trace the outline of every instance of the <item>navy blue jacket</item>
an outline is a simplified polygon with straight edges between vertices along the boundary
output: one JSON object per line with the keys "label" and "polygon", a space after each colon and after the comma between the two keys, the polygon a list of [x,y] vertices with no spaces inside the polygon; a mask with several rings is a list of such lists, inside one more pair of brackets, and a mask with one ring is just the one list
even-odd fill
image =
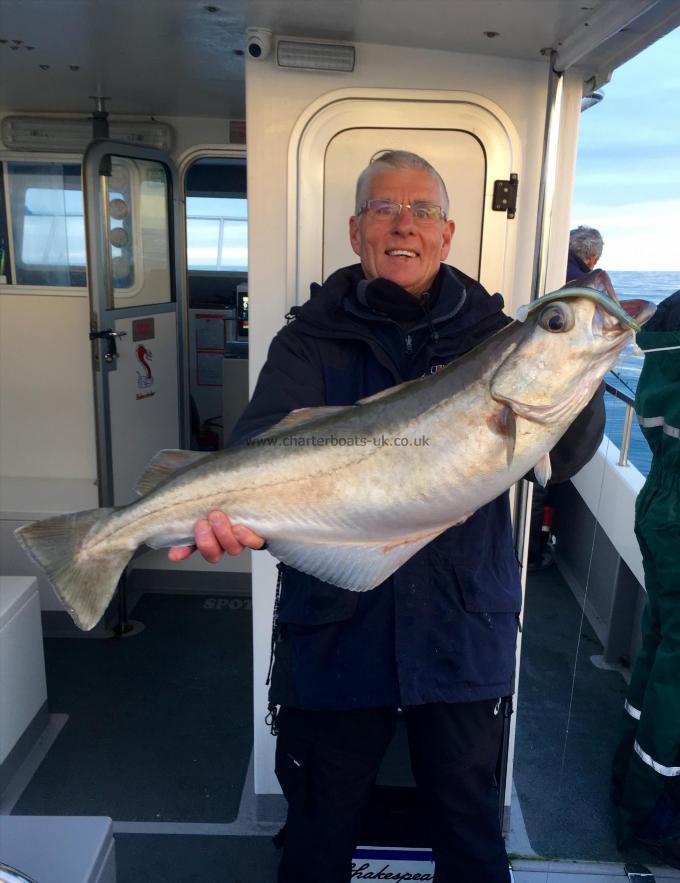
{"label": "navy blue jacket", "polygon": [[[515,646],[521,591],[511,533],[508,493],[481,508],[461,526],[449,529],[416,554],[378,588],[365,593],[349,592],[288,568],[284,568],[270,699],[273,703],[308,709],[342,709],[482,700],[513,693]],[[443,264],[437,280],[439,294],[429,314],[405,327],[371,310],[361,298],[362,267],[357,265],[336,271],[308,302],[292,311],[294,319],[275,336],[251,401],[231,437],[240,442],[266,429],[295,407],[344,405],[447,364],[508,323],[500,294],[490,296],[475,280]],[[557,477],[567,478],[591,457],[601,438],[603,422],[596,406],[577,419],[579,444],[558,445],[552,458]]]}
{"label": "navy blue jacket", "polygon": [[568,282],[578,278],[583,275],[591,272],[588,266],[576,253],[569,249],[565,281]]}

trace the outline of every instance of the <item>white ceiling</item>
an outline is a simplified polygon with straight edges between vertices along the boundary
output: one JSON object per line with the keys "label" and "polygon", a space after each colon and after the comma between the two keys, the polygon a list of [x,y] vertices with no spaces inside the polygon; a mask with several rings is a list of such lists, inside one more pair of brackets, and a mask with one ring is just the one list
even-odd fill
{"label": "white ceiling", "polygon": [[[641,8],[641,0],[0,0],[0,110],[18,112],[91,111],[90,95],[110,95],[109,110],[113,113],[232,117],[244,116],[244,37],[246,26],[268,27],[276,34],[458,51],[539,60],[542,48],[557,47],[570,35],[586,34],[590,16],[622,7]],[[680,0],[648,0],[648,10],[630,26],[584,59],[584,76],[604,72],[619,64],[680,23]]]}

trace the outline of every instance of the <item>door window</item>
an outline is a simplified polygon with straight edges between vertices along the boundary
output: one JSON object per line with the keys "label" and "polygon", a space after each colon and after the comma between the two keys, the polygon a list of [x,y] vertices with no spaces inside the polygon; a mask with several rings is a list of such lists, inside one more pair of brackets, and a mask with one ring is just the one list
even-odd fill
{"label": "door window", "polygon": [[108,215],[108,270],[112,309],[120,309],[171,302],[174,298],[172,279],[172,262],[169,248],[170,236],[169,227],[169,186],[166,168],[160,162],[111,156],[110,175],[104,176],[105,183],[101,191],[104,215]]}

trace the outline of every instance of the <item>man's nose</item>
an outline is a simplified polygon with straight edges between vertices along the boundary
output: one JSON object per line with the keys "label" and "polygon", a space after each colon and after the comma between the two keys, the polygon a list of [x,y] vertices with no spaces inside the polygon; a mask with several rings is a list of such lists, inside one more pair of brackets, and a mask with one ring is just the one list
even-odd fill
{"label": "man's nose", "polygon": [[412,232],[415,226],[411,209],[407,205],[403,205],[400,212],[394,220],[393,229],[403,234],[404,233]]}

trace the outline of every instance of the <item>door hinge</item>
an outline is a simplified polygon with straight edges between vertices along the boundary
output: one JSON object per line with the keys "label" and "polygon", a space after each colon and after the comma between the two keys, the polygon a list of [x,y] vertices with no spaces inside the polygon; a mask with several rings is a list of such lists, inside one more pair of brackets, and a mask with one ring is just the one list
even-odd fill
{"label": "door hinge", "polygon": [[507,215],[508,219],[514,219],[516,211],[516,207],[518,186],[518,175],[515,173],[511,173],[508,180],[495,180],[494,185],[493,198],[492,207],[493,211],[507,211]]}

